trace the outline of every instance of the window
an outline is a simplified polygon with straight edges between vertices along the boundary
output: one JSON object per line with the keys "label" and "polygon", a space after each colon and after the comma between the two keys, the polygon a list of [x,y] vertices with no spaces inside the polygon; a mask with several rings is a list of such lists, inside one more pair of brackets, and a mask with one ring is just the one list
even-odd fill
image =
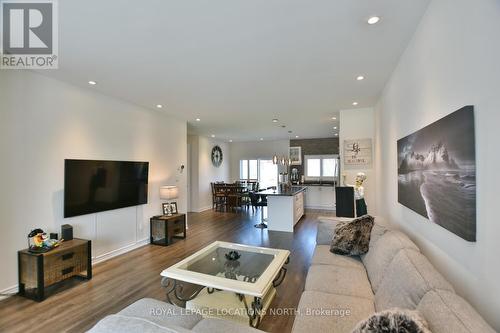
{"label": "window", "polygon": [[319,158],[311,158],[307,159],[306,157],[306,169],[307,171],[306,176],[309,177],[320,177],[321,175],[321,159]]}
{"label": "window", "polygon": [[258,160],[249,160],[249,179],[258,179]]}
{"label": "window", "polygon": [[240,179],[243,180],[257,180],[258,178],[258,160],[240,160]]}
{"label": "window", "polygon": [[337,179],[338,175],[338,165],[339,160],[337,155],[304,155],[305,165],[305,180],[319,180],[332,181]]}
{"label": "window", "polygon": [[248,179],[248,160],[240,160],[240,179]]}
{"label": "window", "polygon": [[267,188],[273,186],[277,186],[278,178],[278,170],[277,165],[274,164],[272,160],[259,160],[259,182],[260,188]]}
{"label": "window", "polygon": [[260,184],[260,188],[265,188],[273,186],[277,186],[278,180],[278,166],[273,163],[272,160],[262,159],[257,159],[253,160],[240,160],[240,180],[258,180]]}
{"label": "window", "polygon": [[336,166],[337,159],[331,158],[323,158],[322,161],[322,176],[325,177],[333,177],[335,176]]}

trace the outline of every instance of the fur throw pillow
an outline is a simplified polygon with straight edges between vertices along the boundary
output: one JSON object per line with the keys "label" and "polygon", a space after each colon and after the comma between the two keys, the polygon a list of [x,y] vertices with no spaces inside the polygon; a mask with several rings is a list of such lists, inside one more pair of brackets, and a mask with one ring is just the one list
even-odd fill
{"label": "fur throw pillow", "polygon": [[373,314],[368,318],[358,323],[352,333],[373,333],[377,332],[398,333],[430,333],[427,323],[420,315],[417,311],[413,311],[395,308]]}
{"label": "fur throw pillow", "polygon": [[356,256],[364,254],[368,252],[371,233],[372,228],[374,224],[374,218],[369,215],[365,215],[348,222],[339,222],[336,227],[332,241],[330,251],[333,253],[343,255]]}

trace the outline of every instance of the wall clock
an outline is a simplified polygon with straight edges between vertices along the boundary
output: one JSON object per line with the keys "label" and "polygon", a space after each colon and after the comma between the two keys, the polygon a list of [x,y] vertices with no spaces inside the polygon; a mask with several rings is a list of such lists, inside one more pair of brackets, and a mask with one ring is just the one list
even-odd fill
{"label": "wall clock", "polygon": [[221,148],[217,145],[215,146],[214,146],[211,153],[211,157],[212,163],[215,167],[219,167],[222,163],[223,159],[223,153]]}

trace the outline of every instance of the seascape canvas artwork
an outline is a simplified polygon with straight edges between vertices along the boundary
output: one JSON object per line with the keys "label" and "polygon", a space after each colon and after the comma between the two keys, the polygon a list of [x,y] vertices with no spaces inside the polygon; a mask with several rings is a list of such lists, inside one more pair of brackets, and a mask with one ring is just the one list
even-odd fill
{"label": "seascape canvas artwork", "polygon": [[459,110],[399,140],[397,144],[398,154],[398,201],[403,205],[462,238],[471,242],[476,241],[476,180],[474,106],[465,106]]}

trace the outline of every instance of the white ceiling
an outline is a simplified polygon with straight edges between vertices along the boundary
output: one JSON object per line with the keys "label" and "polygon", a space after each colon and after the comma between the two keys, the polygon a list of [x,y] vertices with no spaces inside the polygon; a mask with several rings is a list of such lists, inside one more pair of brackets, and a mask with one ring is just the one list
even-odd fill
{"label": "white ceiling", "polygon": [[[211,0],[198,1],[178,0],[84,0],[59,0],[59,71],[40,71],[46,75],[107,94],[161,112],[165,112],[189,121],[189,132],[239,141],[286,138],[329,137],[334,135],[333,126],[338,126],[331,118],[341,109],[353,108],[352,101],[360,102],[357,107],[373,106],[411,37],[429,1],[423,0]],[[381,22],[372,26],[365,22],[372,15],[382,16]],[[96,86],[88,87],[88,80],[98,81]],[[364,75],[366,80],[356,81],[357,75]],[[163,104],[162,110],[156,109],[155,104]],[[272,118],[279,118],[279,124],[272,123]]]}

